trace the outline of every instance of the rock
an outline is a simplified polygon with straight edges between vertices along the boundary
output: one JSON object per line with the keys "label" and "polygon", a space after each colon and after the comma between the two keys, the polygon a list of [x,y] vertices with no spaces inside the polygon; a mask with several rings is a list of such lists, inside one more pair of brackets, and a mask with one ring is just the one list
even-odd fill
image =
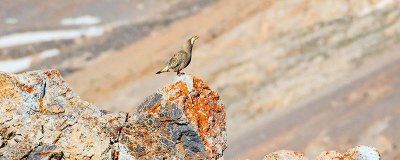
{"label": "rock", "polygon": [[283,150],[279,150],[281,151],[274,152],[269,154],[265,156],[264,160],[307,160],[302,153],[295,151]]}
{"label": "rock", "polygon": [[344,155],[345,159],[353,160],[378,160],[380,159],[380,155],[379,151],[375,148],[366,146],[357,146],[357,147],[349,149]]}
{"label": "rock", "polygon": [[340,160],[344,159],[344,157],[340,152],[334,151],[324,151],[326,152],[322,152],[316,159],[317,160]]}
{"label": "rock", "polygon": [[23,158],[32,159],[196,159],[221,159],[226,148],[226,128],[224,106],[217,93],[213,91],[202,81],[194,76],[184,75],[177,78],[174,83],[163,88],[147,98],[138,108],[137,112],[131,113],[114,113],[99,109],[92,104],[80,99],[72,90],[55,69],[48,71],[38,71],[16,74],[0,73],[0,159],[19,159]]}
{"label": "rock", "polygon": [[[381,158],[379,153],[378,150],[372,147],[364,146],[358,146],[348,150],[345,154],[341,154],[340,152],[334,151],[327,151],[323,152],[316,158],[314,159],[319,160],[380,160]],[[279,150],[281,151],[274,152],[269,154],[265,156],[264,160],[306,160],[306,159],[302,153],[296,151],[284,150]]]}
{"label": "rock", "polygon": [[189,76],[181,76],[176,79],[174,84],[164,88],[146,99],[138,108],[138,114],[129,121],[128,125],[124,128],[121,143],[126,145],[129,148],[136,151],[134,156],[149,159],[156,157],[161,159],[164,158],[173,158],[182,159],[186,158],[195,159],[220,158],[224,149],[226,148],[225,119],[224,107],[216,92],[210,90],[210,88],[199,79]]}
{"label": "rock", "polygon": [[56,159],[60,159],[63,157],[63,153],[59,147],[55,145],[45,145],[43,146],[39,146],[34,149],[28,156],[27,159],[32,160],[40,160],[47,159],[45,160]]}

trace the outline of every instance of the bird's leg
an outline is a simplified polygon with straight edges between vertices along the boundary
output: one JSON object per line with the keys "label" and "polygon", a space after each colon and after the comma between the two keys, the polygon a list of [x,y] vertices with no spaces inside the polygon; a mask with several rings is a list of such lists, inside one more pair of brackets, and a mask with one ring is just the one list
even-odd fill
{"label": "bird's leg", "polygon": [[178,71],[177,74],[179,76],[185,74],[182,72]]}

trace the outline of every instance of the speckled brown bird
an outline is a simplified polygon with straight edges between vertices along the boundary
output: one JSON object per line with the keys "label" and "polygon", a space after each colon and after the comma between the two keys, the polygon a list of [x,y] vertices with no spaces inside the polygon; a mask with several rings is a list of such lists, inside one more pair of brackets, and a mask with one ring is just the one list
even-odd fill
{"label": "speckled brown bird", "polygon": [[173,56],[160,71],[159,71],[155,74],[159,74],[165,72],[177,72],[177,75],[180,75],[181,73],[180,71],[187,67],[190,63],[191,62],[192,52],[193,46],[195,42],[199,37],[197,36],[192,36],[191,38],[187,40],[187,42],[183,45],[183,49],[173,55]]}

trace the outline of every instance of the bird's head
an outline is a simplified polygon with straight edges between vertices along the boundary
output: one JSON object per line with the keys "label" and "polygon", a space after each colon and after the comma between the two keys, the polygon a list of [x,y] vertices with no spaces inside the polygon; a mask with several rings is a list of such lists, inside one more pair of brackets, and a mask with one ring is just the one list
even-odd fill
{"label": "bird's head", "polygon": [[192,36],[190,39],[190,42],[193,46],[194,43],[199,37],[195,35],[196,36]]}

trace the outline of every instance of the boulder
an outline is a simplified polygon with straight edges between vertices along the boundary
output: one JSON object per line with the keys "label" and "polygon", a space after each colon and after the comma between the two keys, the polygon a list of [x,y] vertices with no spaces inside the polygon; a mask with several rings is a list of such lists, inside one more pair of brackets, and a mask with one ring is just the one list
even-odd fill
{"label": "boulder", "polygon": [[[347,150],[348,151],[344,154],[339,153],[341,152],[335,151],[328,151],[322,152],[319,156],[314,159],[319,160],[380,160],[381,158],[379,151],[375,148],[361,145]],[[264,158],[264,160],[306,160],[308,159],[304,157],[304,154],[297,151],[285,150],[282,150],[267,154]]]}
{"label": "boulder", "polygon": [[217,93],[211,90],[208,85],[195,76],[187,75],[176,77],[173,83],[166,86],[147,98],[138,108],[136,112],[127,113],[121,112],[115,113],[103,110],[90,103],[79,98],[68,85],[57,70],[49,70],[47,71],[36,71],[17,74],[13,74],[0,72],[0,159],[127,159],[222,159],[223,153],[227,146],[226,127],[224,106]]}

